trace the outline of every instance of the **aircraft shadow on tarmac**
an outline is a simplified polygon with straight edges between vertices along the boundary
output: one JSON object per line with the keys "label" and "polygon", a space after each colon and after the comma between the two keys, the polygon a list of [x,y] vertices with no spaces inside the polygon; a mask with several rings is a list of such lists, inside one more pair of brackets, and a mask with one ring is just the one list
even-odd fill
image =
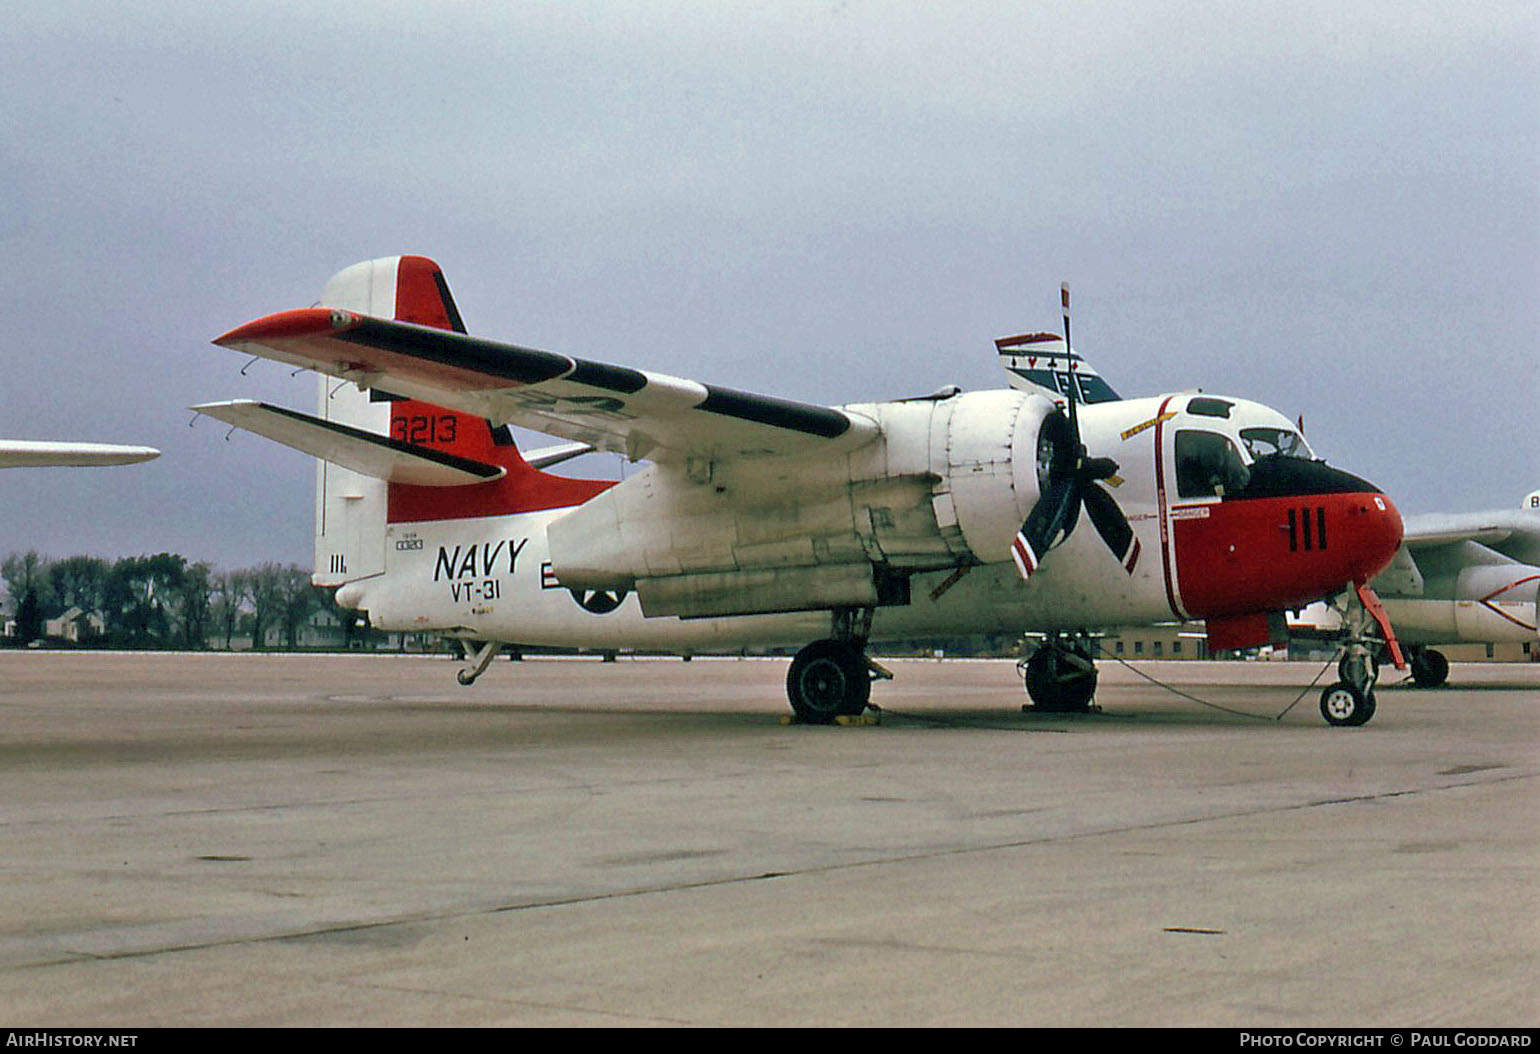
{"label": "aircraft shadow on tarmac", "polygon": [[971,707],[939,706],[919,700],[898,702],[843,725],[804,725],[787,719],[772,705],[717,705],[702,699],[697,707],[566,703],[483,702],[417,697],[332,697],[331,702],[441,718],[456,715],[470,719],[500,714],[513,718],[578,718],[606,722],[606,735],[625,729],[640,732],[642,727],[676,733],[728,728],[783,727],[833,734],[890,729],[921,729],[1056,733],[1089,733],[1121,726],[1166,727],[1218,727],[1299,723],[1318,724],[1313,695],[1303,698],[1279,721],[1279,715],[1299,693],[1278,691],[1264,701],[1256,698],[1205,705],[1182,699],[1158,703],[1118,704],[1114,699],[1086,713],[1044,713],[1022,705],[1009,695],[999,705]]}

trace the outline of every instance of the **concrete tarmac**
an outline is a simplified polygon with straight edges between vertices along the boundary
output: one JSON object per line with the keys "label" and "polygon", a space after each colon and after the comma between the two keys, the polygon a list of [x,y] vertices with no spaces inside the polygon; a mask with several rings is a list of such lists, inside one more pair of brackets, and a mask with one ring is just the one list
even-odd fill
{"label": "concrete tarmac", "polygon": [[13,1027],[234,1025],[693,1026],[886,1025],[1147,1025],[1435,1027],[1540,1025],[1540,665],[1456,665],[1444,691],[1381,682],[1377,717],[1361,729],[1330,728],[1317,713],[1318,684],[1280,719],[1321,667],[1295,663],[1163,663],[1140,667],[1201,703],[1104,662],[1099,715],[1022,714],[1022,687],[1010,662],[892,661],[897,680],[874,687],[882,724],[850,728],[783,725],[785,660],[500,660],[470,689],[458,686],[447,658],[0,653],[0,1025]]}

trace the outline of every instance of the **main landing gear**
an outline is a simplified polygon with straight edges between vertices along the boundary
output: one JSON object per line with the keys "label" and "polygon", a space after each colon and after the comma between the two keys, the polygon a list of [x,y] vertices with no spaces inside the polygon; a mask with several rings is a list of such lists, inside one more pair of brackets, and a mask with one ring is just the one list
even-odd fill
{"label": "main landing gear", "polygon": [[1449,664],[1447,658],[1439,651],[1423,646],[1410,646],[1408,658],[1411,675],[1415,684],[1419,687],[1428,688],[1440,687],[1446,683],[1449,672]]}
{"label": "main landing gear", "polygon": [[873,614],[871,609],[841,609],[833,612],[833,634],[830,638],[813,642],[800,650],[794,658],[787,675],[787,693],[792,708],[798,719],[809,724],[828,724],[841,717],[858,717],[869,705],[871,684],[874,679],[890,679],[892,675],[865,655],[865,650]]}
{"label": "main landing gear", "polygon": [[1080,713],[1089,710],[1095,693],[1098,676],[1089,643],[1083,637],[1068,640],[1054,634],[1026,660],[1017,665],[1022,673],[1026,690],[1037,712],[1062,713]]}

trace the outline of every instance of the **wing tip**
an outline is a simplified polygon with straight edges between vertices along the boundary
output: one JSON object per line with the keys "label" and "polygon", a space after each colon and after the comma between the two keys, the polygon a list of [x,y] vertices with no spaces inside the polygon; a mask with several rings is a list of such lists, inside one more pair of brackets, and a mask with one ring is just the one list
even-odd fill
{"label": "wing tip", "polygon": [[213,344],[224,347],[237,347],[243,344],[339,333],[358,325],[361,316],[338,308],[306,308],[269,315],[241,326],[213,340]]}

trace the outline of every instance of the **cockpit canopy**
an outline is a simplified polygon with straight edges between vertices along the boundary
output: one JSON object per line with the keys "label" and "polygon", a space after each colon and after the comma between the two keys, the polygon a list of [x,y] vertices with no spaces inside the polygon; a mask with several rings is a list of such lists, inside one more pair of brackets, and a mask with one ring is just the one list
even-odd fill
{"label": "cockpit canopy", "polygon": [[1188,499],[1236,497],[1249,488],[1254,472],[1260,467],[1268,477],[1277,474],[1270,470],[1277,460],[1286,459],[1296,462],[1315,462],[1315,457],[1300,432],[1288,426],[1280,414],[1260,406],[1200,394],[1189,399],[1185,412],[1193,417],[1214,419],[1214,427],[1198,427],[1199,421],[1177,429],[1175,436],[1175,454],[1178,497]]}
{"label": "cockpit canopy", "polygon": [[1273,427],[1252,427],[1240,429],[1240,437],[1251,459],[1255,460],[1269,456],[1281,456],[1315,460],[1315,456],[1299,433],[1290,429]]}

